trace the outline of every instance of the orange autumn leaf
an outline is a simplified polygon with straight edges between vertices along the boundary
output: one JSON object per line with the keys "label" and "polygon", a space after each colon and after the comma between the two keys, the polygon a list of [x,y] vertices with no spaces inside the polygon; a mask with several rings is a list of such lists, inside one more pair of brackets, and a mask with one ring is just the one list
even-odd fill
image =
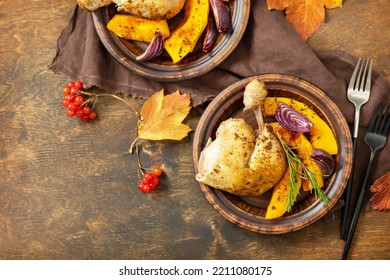
{"label": "orange autumn leaf", "polygon": [[338,8],[342,8],[342,0],[267,0],[268,8],[270,10],[279,10],[284,11],[287,20],[296,30],[305,41],[317,31],[324,20],[325,16],[325,8],[329,9]]}
{"label": "orange autumn leaf", "polygon": [[370,188],[371,192],[375,193],[371,200],[372,209],[381,211],[382,210],[390,210],[390,172],[389,172],[376,180]]}
{"label": "orange autumn leaf", "polygon": [[182,122],[187,116],[191,108],[190,103],[191,102],[189,94],[182,94],[178,91],[168,95],[164,95],[164,89],[152,95],[144,104],[140,113],[140,118],[138,122],[138,138],[150,140],[182,140],[192,129],[188,126],[182,123]]}

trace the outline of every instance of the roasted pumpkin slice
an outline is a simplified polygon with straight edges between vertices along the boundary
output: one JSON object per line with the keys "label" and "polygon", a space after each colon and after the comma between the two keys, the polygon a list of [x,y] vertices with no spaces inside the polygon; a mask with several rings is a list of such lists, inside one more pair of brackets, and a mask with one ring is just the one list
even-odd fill
{"label": "roasted pumpkin slice", "polygon": [[310,139],[313,148],[318,149],[322,149],[329,153],[329,154],[334,155],[338,153],[338,147],[336,139],[331,129],[324,120],[320,117],[311,109],[307,105],[303,103],[289,98],[281,97],[269,97],[265,99],[264,108],[264,116],[274,116],[276,107],[279,102],[282,102],[290,106],[294,109],[308,118],[314,124],[313,128],[309,131]]}
{"label": "roasted pumpkin slice", "polygon": [[[272,192],[271,199],[268,205],[265,217],[267,219],[273,219],[278,218],[282,216],[286,213],[288,209],[288,205],[293,206],[294,203],[301,187],[301,183],[302,181],[299,175],[301,172],[301,167],[297,172],[291,173],[291,169],[289,166],[285,172],[284,176],[282,178],[274,187]],[[293,179],[295,182],[295,188],[290,184]],[[298,168],[296,164],[292,168]],[[295,178],[292,178],[292,174],[295,174]]]}
{"label": "roasted pumpkin slice", "polygon": [[184,6],[184,12],[183,17],[176,28],[172,31],[170,37],[166,39],[164,45],[165,49],[168,53],[172,59],[174,63],[178,62],[182,59],[188,54],[193,51],[198,41],[207,25],[208,21],[209,11],[209,0],[187,0]]}
{"label": "roasted pumpkin slice", "polygon": [[[313,152],[313,146],[305,136],[301,133],[294,133],[280,126],[281,125],[270,124],[270,125],[275,133],[279,134],[282,139],[290,146],[294,148],[302,162],[310,172],[312,178],[316,183],[319,188],[321,188],[324,186],[323,175],[321,168],[317,165],[315,161],[311,156]],[[313,186],[309,178],[302,178],[302,184],[303,190],[307,191],[312,189],[316,186]]]}
{"label": "roasted pumpkin slice", "polygon": [[164,35],[164,39],[170,35],[170,31],[167,22],[164,20],[151,20],[143,18],[136,16],[124,14],[117,14],[107,23],[107,28],[118,36],[122,38],[130,40],[134,40],[146,42],[150,42],[154,37],[157,30],[158,30]]}
{"label": "roasted pumpkin slice", "polygon": [[[313,178],[316,182],[318,187],[321,188],[324,186],[323,177],[323,173],[320,167],[316,164],[315,160],[311,156],[313,150],[313,146],[306,138],[302,133],[297,133],[295,136],[295,142],[296,150],[302,161],[305,165],[310,171]],[[314,187],[308,178],[304,178],[302,182],[303,190],[307,191],[313,189]]]}

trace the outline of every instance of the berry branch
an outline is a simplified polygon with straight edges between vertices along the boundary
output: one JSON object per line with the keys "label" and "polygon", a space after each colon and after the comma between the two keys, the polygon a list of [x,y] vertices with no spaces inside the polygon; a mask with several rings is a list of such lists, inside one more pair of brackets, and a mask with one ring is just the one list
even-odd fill
{"label": "berry branch", "polygon": [[62,90],[64,97],[62,101],[63,106],[67,108],[67,115],[71,117],[79,116],[82,121],[86,122],[96,118],[97,114],[94,108],[97,102],[98,98],[103,97],[111,97],[119,100],[123,102],[128,105],[138,117],[139,114],[128,101],[114,94],[102,93],[96,93],[88,92],[83,90],[83,83],[80,81],[70,81]]}
{"label": "berry branch", "polygon": [[91,107],[90,101],[82,94],[80,92],[83,87],[83,83],[80,81],[75,82],[71,80],[62,90],[64,97],[62,101],[62,105],[67,108],[67,115],[70,117],[78,116],[82,121],[86,122],[97,117],[97,113],[93,109],[95,105],[94,101]]}
{"label": "berry branch", "polygon": [[138,143],[134,145],[136,146],[136,151],[138,166],[138,178],[139,180],[138,189],[143,192],[149,192],[157,188],[157,187],[160,182],[160,178],[159,178],[162,174],[163,171],[161,167],[156,166],[151,169],[147,169],[143,167],[140,160],[139,153]]}
{"label": "berry branch", "polygon": [[[128,101],[114,94],[102,93],[93,93],[83,90],[84,86],[81,81],[70,81],[62,90],[63,96],[62,104],[67,110],[67,116],[72,117],[77,116],[84,122],[95,119],[98,115],[94,109],[98,99],[101,97],[111,97],[121,101],[128,105],[137,116],[141,118],[139,114]],[[139,179],[138,189],[143,192],[150,192],[155,189],[156,189],[160,182],[160,177],[163,171],[162,171],[161,167],[154,167],[151,169],[147,169],[142,166],[139,155],[138,143],[136,145],[138,168],[138,181]],[[131,146],[132,151],[135,141],[134,141]]]}

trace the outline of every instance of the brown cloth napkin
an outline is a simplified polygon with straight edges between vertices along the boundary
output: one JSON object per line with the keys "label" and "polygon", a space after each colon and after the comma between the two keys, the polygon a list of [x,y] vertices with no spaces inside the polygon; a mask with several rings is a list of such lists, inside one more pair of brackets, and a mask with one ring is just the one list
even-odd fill
{"label": "brown cloth napkin", "polygon": [[[282,12],[267,10],[266,1],[251,1],[251,13],[246,32],[237,48],[221,65],[205,76],[178,82],[160,82],[145,79],[132,73],[111,57],[100,41],[94,26],[92,15],[76,6],[68,24],[63,30],[58,40],[57,53],[49,67],[56,73],[60,73],[73,80],[82,80],[86,86],[96,86],[105,90],[131,96],[146,98],[163,87],[167,93],[178,90],[191,93],[193,107],[204,104],[225,88],[240,79],[260,74],[273,73],[287,74],[307,80],[323,90],[339,107],[350,125],[354,118],[354,106],[347,100],[346,89],[354,67],[358,59],[345,51],[313,51],[299,36],[286,20]],[[362,108],[361,117],[361,127],[357,150],[358,160],[355,167],[354,188],[353,201],[356,198],[368,160],[369,150],[362,139],[368,121],[376,106],[384,99],[390,97],[390,81],[374,70],[370,101]],[[373,167],[372,181],[390,170],[390,140],[384,149],[378,154]]]}

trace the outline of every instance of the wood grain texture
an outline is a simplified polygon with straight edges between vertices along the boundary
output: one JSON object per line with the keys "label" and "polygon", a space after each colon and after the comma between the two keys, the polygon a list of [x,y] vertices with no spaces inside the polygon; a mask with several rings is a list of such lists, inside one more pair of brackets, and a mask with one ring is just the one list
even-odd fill
{"label": "wood grain texture", "polygon": [[[257,234],[236,226],[218,214],[204,197],[195,179],[192,158],[193,133],[183,141],[139,142],[142,146],[141,157],[145,167],[161,163],[165,171],[160,190],[145,195],[137,190],[136,157],[127,152],[136,132],[136,116],[128,107],[118,100],[107,98],[98,103],[99,120],[89,123],[82,123],[67,116],[62,106],[60,90],[68,79],[52,73],[47,66],[55,55],[57,38],[68,20],[75,2],[67,0],[39,1],[1,1],[0,32],[0,244],[0,259],[340,259],[344,242],[339,239],[339,212],[333,212],[302,230],[277,236]],[[308,43],[316,49],[343,48],[356,55],[376,58],[376,69],[390,75],[390,62],[388,34],[382,31],[389,27],[388,0],[346,0],[343,9],[329,11],[327,21]],[[362,213],[350,254],[350,259],[390,259],[390,215],[386,212],[375,212],[365,209]],[[186,122],[194,129],[199,120],[202,108],[194,109]],[[137,110],[141,108],[143,100],[127,99]],[[359,39],[351,41],[351,32],[359,31]],[[361,19],[361,12],[365,17],[366,21]],[[378,15],[380,5],[382,13]]]}
{"label": "wood grain texture", "polygon": [[390,48],[385,46],[390,46],[390,35],[387,30],[390,23],[390,2],[386,0],[364,1],[366,0],[344,0],[342,9],[338,9],[326,10],[326,16],[325,21],[317,32],[309,39],[308,43],[314,50],[333,49],[341,49],[363,58],[372,58],[374,61],[374,68],[381,71],[388,78],[390,78],[389,62],[390,58]]}

